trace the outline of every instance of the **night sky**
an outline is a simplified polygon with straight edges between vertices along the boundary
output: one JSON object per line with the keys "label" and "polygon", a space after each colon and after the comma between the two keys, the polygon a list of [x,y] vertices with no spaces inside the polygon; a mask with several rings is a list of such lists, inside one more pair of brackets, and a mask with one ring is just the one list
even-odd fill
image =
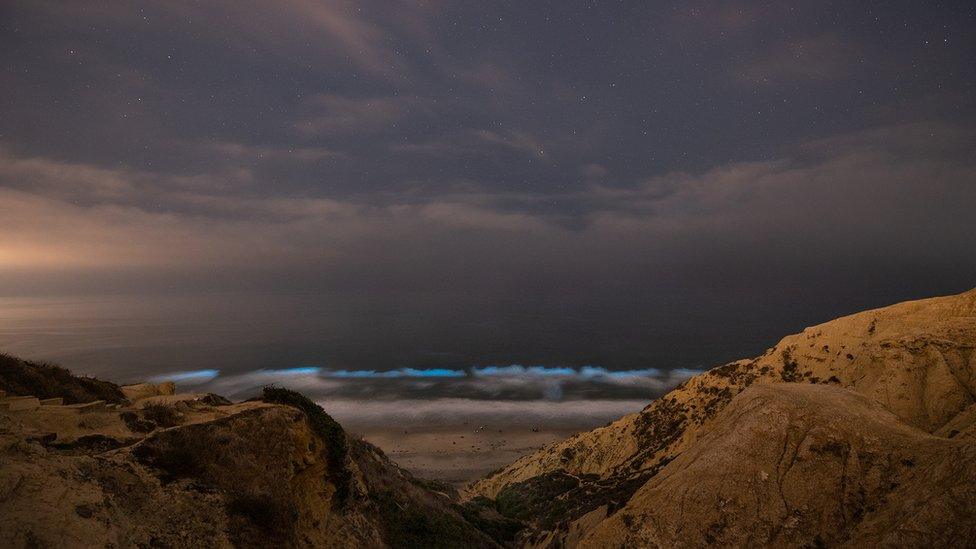
{"label": "night sky", "polygon": [[[252,1],[74,2],[0,1],[0,297],[127,296],[126,313],[141,319],[141,307],[172,299],[168,317],[200,321],[184,346],[178,366],[199,367],[222,356],[239,367],[323,364],[352,368],[511,363],[626,368],[695,368],[760,352],[784,334],[844,314],[905,299],[959,292],[976,286],[976,8],[973,2],[546,2]],[[100,354],[94,372],[123,371],[139,346],[125,354]],[[247,344],[229,349],[199,342],[228,332]],[[215,300],[237,304],[247,315],[207,305]],[[158,357],[158,368],[173,367],[172,354]]]}

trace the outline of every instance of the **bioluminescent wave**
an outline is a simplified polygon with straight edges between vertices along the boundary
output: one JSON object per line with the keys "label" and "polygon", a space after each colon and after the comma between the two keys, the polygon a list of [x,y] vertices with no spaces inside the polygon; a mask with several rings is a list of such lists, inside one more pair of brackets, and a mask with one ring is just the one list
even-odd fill
{"label": "bioluminescent wave", "polygon": [[531,401],[574,401],[590,399],[651,399],[700,371],[691,369],[664,370],[655,368],[617,371],[595,366],[573,367],[511,364],[503,366],[495,365],[460,368],[402,368],[387,370],[362,370],[336,369],[309,365],[280,369],[260,369],[242,373],[223,373],[214,369],[177,372],[152,378],[155,382],[170,380],[201,391],[211,391],[238,398],[252,396],[266,385],[280,385],[305,392],[314,398],[365,400],[380,399],[412,399],[421,400],[454,399]]}
{"label": "bioluminescent wave", "polygon": [[[615,371],[600,367],[584,366],[580,368],[536,366],[524,366],[515,364],[507,366],[490,366],[459,369],[433,368],[429,369],[405,368],[390,370],[352,370],[340,369],[334,370],[316,366],[304,366],[281,369],[260,369],[244,374],[231,374],[232,377],[245,376],[275,378],[285,378],[303,376],[316,376],[328,379],[357,379],[492,378],[556,379],[625,380],[689,377],[702,371],[682,368],[663,371],[655,368]],[[215,368],[162,374],[149,379],[154,382],[171,381],[187,383],[201,383],[210,381],[220,376],[220,371]]]}

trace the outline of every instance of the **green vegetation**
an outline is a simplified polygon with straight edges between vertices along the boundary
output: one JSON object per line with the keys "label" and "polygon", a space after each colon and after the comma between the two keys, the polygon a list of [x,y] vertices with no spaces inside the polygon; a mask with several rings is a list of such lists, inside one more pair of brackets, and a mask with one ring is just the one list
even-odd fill
{"label": "green vegetation", "polygon": [[351,474],[346,465],[348,450],[346,435],[340,424],[329,415],[317,404],[298,392],[279,387],[269,386],[264,388],[262,398],[264,402],[286,405],[299,409],[305,414],[313,431],[326,445],[329,470],[328,475],[336,490],[334,500],[337,508],[342,509],[349,500],[351,493]]}
{"label": "green vegetation", "polygon": [[494,500],[481,496],[476,497],[459,505],[455,505],[455,508],[467,522],[491,538],[501,546],[513,546],[518,535],[526,526],[524,522],[501,515],[498,511]]}
{"label": "green vegetation", "polygon": [[785,382],[799,382],[803,380],[803,376],[799,371],[799,365],[797,361],[793,359],[788,349],[784,349],[782,352],[783,367],[781,373],[781,379]]}
{"label": "green vegetation", "polygon": [[596,475],[572,476],[561,469],[505,486],[495,499],[495,507],[500,514],[510,519],[529,522],[541,530],[550,530],[580,517],[602,506],[606,506],[609,515],[624,507],[636,491],[670,460],[662,459],[657,466],[629,476],[624,475],[601,479]]}
{"label": "green vegetation", "polygon": [[504,516],[520,520],[538,519],[541,514],[552,514],[552,507],[560,505],[557,500],[562,496],[579,487],[580,483],[579,479],[560,470],[558,470],[505,486],[496,498],[496,504],[499,512]]}
{"label": "green vegetation", "polygon": [[[651,455],[663,450],[679,439],[686,429],[688,420],[688,412],[687,405],[680,402],[673,396],[666,396],[658,399],[645,409],[636,420],[636,426],[635,435],[645,453]],[[714,400],[725,397],[720,394]]]}
{"label": "green vegetation", "polygon": [[74,376],[69,370],[55,365],[22,360],[12,356],[0,353],[0,389],[12,395],[35,396],[42,399],[62,397],[67,404],[91,402],[99,399],[112,403],[122,403],[127,401],[118,385],[94,378]]}
{"label": "green vegetation", "polygon": [[371,495],[377,508],[384,534],[384,540],[392,548],[435,548],[451,549],[461,547],[483,547],[489,545],[488,540],[482,537],[474,527],[455,514],[423,507],[414,502],[398,500],[393,492],[383,491]]}
{"label": "green vegetation", "polygon": [[714,368],[708,371],[708,374],[718,377],[728,379],[730,385],[743,387],[747,387],[754,383],[757,378],[756,367],[756,361],[754,360],[749,363],[732,362],[719,367]]}

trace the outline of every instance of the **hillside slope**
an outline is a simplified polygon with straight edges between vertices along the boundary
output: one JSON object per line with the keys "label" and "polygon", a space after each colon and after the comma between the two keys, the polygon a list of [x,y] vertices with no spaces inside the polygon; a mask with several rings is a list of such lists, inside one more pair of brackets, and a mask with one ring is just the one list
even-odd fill
{"label": "hillside slope", "polygon": [[[532,522],[535,531],[527,542],[545,544],[617,538],[607,533],[612,530],[622,535],[624,516],[633,523],[653,506],[664,507],[686,489],[718,505],[719,486],[689,477],[685,482],[661,487],[664,478],[672,479],[691,454],[714,452],[714,436],[735,397],[748,388],[765,395],[766,385],[785,385],[795,393],[797,385],[818,386],[820,400],[797,397],[784,417],[822,414],[838,399],[859,396],[890,414],[884,421],[868,420],[864,406],[846,407],[854,431],[837,431],[832,435],[853,448],[858,437],[879,440],[878,451],[893,452],[886,430],[873,430],[872,425],[890,423],[891,430],[910,430],[916,436],[965,446],[972,445],[976,380],[976,296],[976,289],[959,295],[908,302],[840,318],[786,337],[758,358],[733,362],[696,376],[640,411],[604,427],[547,447],[472,485],[468,496],[492,499],[502,513]],[[649,544],[672,544],[708,531],[708,521],[692,529],[678,528],[681,538],[654,533],[643,540]],[[951,465],[949,449],[923,459],[934,470]],[[783,452],[783,435],[778,438],[757,438],[754,444]],[[936,479],[922,477],[917,484],[922,494],[935,494]],[[822,513],[824,501],[801,498],[800,507]],[[722,531],[755,530],[755,525],[728,523]],[[818,475],[828,475],[839,465],[822,461]],[[802,422],[790,421],[785,427],[793,437],[802,429]],[[850,540],[864,532],[848,524],[844,540]],[[867,514],[861,511],[853,522],[867,527]],[[764,541],[788,541],[769,535]],[[733,452],[727,459],[742,460]],[[804,540],[815,544],[816,535]]]}
{"label": "hillside slope", "polygon": [[905,424],[875,402],[855,393],[829,386],[790,384],[752,386],[736,397],[716,418],[710,431],[636,491],[628,503],[574,540],[582,547],[699,546],[711,544],[738,546],[766,545],[821,546],[827,545],[957,547],[970,546],[976,539],[976,444],[934,436]]}
{"label": "hillside slope", "polygon": [[515,524],[476,506],[463,507],[439,487],[413,477],[388,460],[379,449],[349,436],[321,408],[295,392],[266,388],[263,400],[232,404],[214,395],[160,395],[115,407],[101,402],[79,405],[29,403],[30,397],[7,398],[15,409],[0,409],[0,547],[388,547],[443,546],[495,547],[512,539]]}
{"label": "hillside slope", "polygon": [[22,360],[12,356],[0,353],[0,390],[12,395],[32,395],[41,399],[54,398],[61,398],[67,403],[81,403],[99,400],[114,403],[125,402],[125,397],[120,388],[115,384],[93,378],[72,375],[69,370],[54,365]]}

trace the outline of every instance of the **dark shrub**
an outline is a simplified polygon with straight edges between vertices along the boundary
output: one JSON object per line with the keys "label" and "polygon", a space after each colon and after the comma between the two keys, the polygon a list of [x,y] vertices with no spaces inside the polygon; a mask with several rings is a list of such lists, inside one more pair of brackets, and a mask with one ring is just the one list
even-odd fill
{"label": "dark shrub", "polygon": [[202,403],[211,406],[220,406],[229,405],[233,403],[226,398],[220,395],[213,393],[208,393],[196,400]]}
{"label": "dark shrub", "polygon": [[143,419],[136,412],[128,411],[120,413],[120,418],[132,432],[146,433],[150,432],[157,427],[156,423],[147,419]]}
{"label": "dark shrub", "polygon": [[69,370],[48,364],[22,360],[12,356],[0,353],[0,389],[12,395],[35,396],[42,399],[62,397],[67,404],[91,402],[99,399],[112,403],[125,403],[126,399],[118,385],[94,378],[74,376]]}
{"label": "dark shrub", "polygon": [[415,502],[399,501],[392,492],[381,492],[372,496],[378,510],[386,544],[393,548],[438,548],[451,549],[461,547],[484,547],[490,543],[472,526],[456,515],[418,506]]}
{"label": "dark shrub", "polygon": [[516,538],[526,525],[521,521],[505,517],[498,512],[494,501],[482,496],[478,496],[455,507],[456,509],[466,521],[504,547],[514,546]]}
{"label": "dark shrub", "polygon": [[197,436],[193,433],[182,429],[166,432],[170,434],[164,439],[156,440],[150,439],[134,448],[133,453],[140,462],[158,468],[164,473],[162,478],[166,483],[179,478],[194,477],[202,477],[211,459],[212,446],[206,437]]}
{"label": "dark shrub", "polygon": [[505,486],[497,496],[496,503],[498,511],[504,516],[518,520],[526,520],[538,517],[556,503],[559,497],[579,487],[580,483],[579,479],[561,470],[558,470]]}
{"label": "dark shrub", "polygon": [[150,403],[142,406],[142,413],[144,418],[155,423],[157,425],[163,427],[173,427],[181,424],[183,419],[182,414],[176,410],[174,406],[162,404],[154,404]]}
{"label": "dark shrub", "polygon": [[799,365],[797,361],[793,359],[788,349],[784,349],[782,352],[783,367],[781,373],[781,379],[785,382],[799,382],[803,380],[803,376],[799,371]]}
{"label": "dark shrub", "polygon": [[99,434],[92,434],[83,436],[71,442],[52,442],[49,447],[61,453],[73,455],[82,455],[86,454],[91,455],[98,454],[117,449],[132,443],[132,441],[120,440],[107,436]]}

